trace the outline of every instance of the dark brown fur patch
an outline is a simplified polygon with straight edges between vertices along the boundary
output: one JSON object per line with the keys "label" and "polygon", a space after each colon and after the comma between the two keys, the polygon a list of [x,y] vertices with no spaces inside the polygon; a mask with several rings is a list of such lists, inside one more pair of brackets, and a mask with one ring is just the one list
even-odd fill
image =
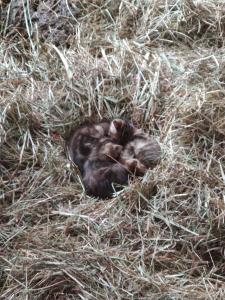
{"label": "dark brown fur patch", "polygon": [[108,134],[110,122],[106,121],[105,121],[94,124],[83,124],[79,127],[73,132],[68,140],[67,145],[68,155],[69,153],[70,158],[78,167],[81,173],[82,175],[83,173],[83,168],[85,161],[86,161],[93,150],[98,144],[100,139],[104,138]]}
{"label": "dark brown fur patch", "polygon": [[[110,197],[115,190],[118,190],[118,185],[122,185],[127,184],[128,178],[128,172],[124,166],[117,162],[120,156],[123,147],[112,142],[107,138],[101,140],[97,146],[90,155],[90,156],[84,165],[84,174],[83,181],[87,194],[97,197],[105,198]],[[115,184],[115,187],[112,186]]]}
{"label": "dark brown fur patch", "polygon": [[120,187],[128,183],[129,173],[138,176],[142,176],[146,173],[147,169],[153,167],[158,161],[160,157],[160,147],[156,141],[133,126],[129,121],[121,119],[116,119],[110,122],[105,120],[99,123],[91,124],[84,124],[77,129],[71,136],[67,145],[69,154],[71,159],[78,167],[82,175],[85,188],[87,194],[98,197],[105,198],[112,196],[112,193]]}

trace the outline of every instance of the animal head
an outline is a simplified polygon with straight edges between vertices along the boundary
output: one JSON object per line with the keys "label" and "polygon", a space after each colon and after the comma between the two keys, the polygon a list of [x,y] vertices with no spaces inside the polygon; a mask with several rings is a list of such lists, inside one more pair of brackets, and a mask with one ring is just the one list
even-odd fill
{"label": "animal head", "polygon": [[124,145],[133,138],[135,132],[135,128],[129,121],[121,119],[115,119],[110,123],[109,134],[110,138],[114,141],[121,145]]}
{"label": "animal head", "polygon": [[109,158],[113,159],[117,159],[119,158],[123,148],[122,146],[114,143],[109,139],[104,139],[103,141],[99,143],[98,152],[100,158],[105,159],[106,157]]}

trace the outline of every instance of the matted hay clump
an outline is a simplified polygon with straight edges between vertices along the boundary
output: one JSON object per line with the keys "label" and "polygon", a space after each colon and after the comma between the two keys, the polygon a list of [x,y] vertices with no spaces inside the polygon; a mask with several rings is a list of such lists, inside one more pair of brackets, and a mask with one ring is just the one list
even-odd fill
{"label": "matted hay clump", "polygon": [[[158,1],[153,0],[37,1],[4,1],[0,2],[0,139],[0,299],[22,300],[113,299],[225,299],[225,226],[224,222],[225,204],[225,58],[224,54],[225,28],[225,1],[179,0]],[[150,170],[143,179],[137,179],[114,198],[104,201],[86,196],[77,172],[66,156],[64,142],[70,129],[86,119],[99,120],[103,117],[126,117],[155,137],[160,143],[163,150],[162,161],[154,170]]]}

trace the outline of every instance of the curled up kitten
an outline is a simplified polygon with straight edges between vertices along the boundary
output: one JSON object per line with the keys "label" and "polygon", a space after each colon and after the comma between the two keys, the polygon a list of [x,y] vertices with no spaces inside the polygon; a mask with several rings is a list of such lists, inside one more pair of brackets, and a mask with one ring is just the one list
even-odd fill
{"label": "curled up kitten", "polygon": [[98,145],[94,148],[86,162],[84,164],[84,170],[83,183],[87,194],[93,196],[102,198],[106,198],[111,197],[114,192],[120,190],[123,186],[128,184],[129,175],[136,173],[136,170],[143,172],[143,171],[139,166],[139,162],[135,159],[127,160],[125,164],[121,164],[120,158],[123,148],[122,146],[112,142],[112,140],[108,138],[104,138],[99,141]]}
{"label": "curled up kitten", "polygon": [[98,123],[94,124],[88,123],[83,124],[74,131],[70,137],[67,143],[67,151],[71,160],[77,165],[82,175],[84,170],[83,169],[85,161],[89,158],[90,155],[93,150],[97,146],[99,142],[102,138],[109,137],[109,132],[113,143],[116,143],[120,145],[125,145],[129,139],[130,140],[133,135],[134,129],[133,125],[129,121],[118,119],[111,121],[102,121]]}
{"label": "curled up kitten", "polygon": [[82,175],[84,170],[83,169],[85,161],[87,160],[89,156],[92,151],[96,146],[101,138],[103,138],[108,135],[109,130],[110,122],[106,121],[103,121],[96,124],[93,124],[89,123],[83,124],[75,130],[70,137],[67,143],[67,151],[71,160],[77,165]]}
{"label": "curled up kitten", "polygon": [[121,164],[117,161],[119,158],[122,150],[122,146],[111,142],[111,139],[106,138],[99,141],[98,145],[94,148],[89,157],[84,164],[84,170],[83,183],[87,194],[93,196],[102,198],[106,198],[112,196],[113,192],[121,188],[121,186],[127,184],[128,180],[129,171]]}
{"label": "curled up kitten", "polygon": [[[95,124],[84,124],[77,129],[71,136],[67,144],[67,148],[70,158],[78,167],[82,176],[85,189],[88,195],[103,198],[111,197],[114,191],[120,190],[123,185],[127,185],[129,176],[130,175],[134,174],[138,176],[143,176],[146,172],[148,167],[142,163],[143,157],[141,157],[141,146],[140,139],[146,139],[140,130],[136,129],[129,121],[120,119],[114,119],[112,122],[105,121]],[[135,147],[137,147],[138,151],[136,151]]]}
{"label": "curled up kitten", "polygon": [[[139,129],[136,128],[130,123],[120,119],[116,119],[111,122],[109,129],[109,135],[112,139],[114,138],[118,140],[124,140],[124,148],[121,154],[120,158],[120,162],[125,165],[134,164],[134,159],[136,162],[136,175],[141,176],[148,170],[146,169],[152,168],[157,165],[160,159],[161,153],[161,149],[157,141],[152,137],[146,134]],[[124,138],[124,132],[129,132],[125,139]]]}
{"label": "curled up kitten", "polygon": [[134,139],[137,134],[141,132],[139,129],[135,128],[135,127],[132,123],[127,120],[121,119],[115,119],[111,121],[109,129],[109,136],[111,139],[124,147],[122,152],[121,153],[120,157],[119,162],[123,165],[133,174],[138,176],[142,176],[146,173],[147,169],[145,165],[140,162],[140,160],[135,157],[133,152],[130,153],[130,157],[128,154],[128,151],[126,151],[126,155],[123,155],[124,150],[126,150],[128,144]]}
{"label": "curled up kitten", "polygon": [[121,160],[122,162],[133,158],[137,159],[140,163],[146,167],[146,169],[150,169],[153,168],[159,163],[161,154],[161,149],[157,141],[153,138],[143,133],[139,133],[139,134],[134,135],[133,140],[127,143],[127,145],[125,146],[121,156]]}

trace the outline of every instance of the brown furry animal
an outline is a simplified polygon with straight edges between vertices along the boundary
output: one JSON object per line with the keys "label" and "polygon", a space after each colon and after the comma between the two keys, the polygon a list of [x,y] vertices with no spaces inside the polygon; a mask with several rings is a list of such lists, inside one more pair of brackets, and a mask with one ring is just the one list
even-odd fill
{"label": "brown furry animal", "polygon": [[89,157],[92,151],[98,144],[101,139],[106,137],[110,137],[114,143],[121,145],[125,145],[132,137],[134,132],[134,128],[132,124],[126,120],[116,119],[110,122],[105,120],[95,124],[87,123],[83,124],[75,130],[70,137],[67,146],[67,150],[69,154],[70,159],[77,165],[82,175],[83,175],[83,167],[85,162]]}
{"label": "brown furry animal", "polygon": [[118,162],[118,160],[122,151],[122,146],[111,142],[110,138],[104,138],[99,141],[96,147],[94,147],[89,157],[84,164],[84,172],[83,183],[86,191],[88,195],[91,195],[96,197],[105,198],[112,196],[113,192],[119,189],[123,185],[127,184],[129,172],[123,165]]}
{"label": "brown furry animal", "polygon": [[112,196],[113,192],[117,191],[121,189],[123,185],[127,185],[128,181],[129,175],[134,174],[142,177],[147,170],[137,159],[125,159],[122,165],[120,158],[123,150],[123,146],[113,143],[111,139],[107,138],[102,138],[99,142],[97,146],[93,148],[93,150],[87,160],[84,164],[84,172],[83,183],[87,194],[97,197],[103,198],[107,198]]}
{"label": "brown furry animal", "polygon": [[[127,166],[130,162],[133,166],[136,159],[136,175],[141,176],[148,170],[146,169],[152,168],[159,162],[161,154],[161,149],[157,141],[150,136],[144,133],[139,129],[135,128],[131,123],[120,119],[116,119],[111,122],[109,129],[109,136],[113,139],[115,139],[119,141],[123,141],[124,148],[121,153],[120,162]],[[130,133],[126,135],[126,132]]]}
{"label": "brown furry animal", "polygon": [[100,140],[108,135],[110,123],[109,121],[103,121],[96,124],[92,124],[88,123],[83,124],[75,130],[70,137],[68,142],[67,145],[67,150],[70,158],[78,167],[82,175],[84,170],[83,169],[85,161],[88,159],[92,151],[98,144]]}
{"label": "brown furry animal", "polygon": [[147,169],[153,165],[159,157],[160,148],[158,144],[148,136],[144,134],[133,126],[129,121],[120,119],[115,119],[110,122],[106,120],[96,124],[84,124],[75,131],[68,142],[67,146],[70,158],[78,167],[82,175],[85,189],[87,194],[98,197],[105,198],[112,196],[113,192],[121,188],[121,186],[126,185],[130,174],[142,176],[146,173]]}
{"label": "brown furry animal", "polygon": [[117,143],[123,146],[127,144],[128,142],[132,140],[135,133],[137,129],[134,127],[132,123],[127,120],[119,119],[115,119],[111,121],[108,134],[111,139]]}
{"label": "brown furry animal", "polygon": [[146,170],[152,168],[156,166],[160,159],[161,153],[161,149],[157,141],[151,137],[145,134],[141,133],[142,134],[138,134],[134,135],[133,140],[127,143],[127,145],[125,146],[121,156],[121,160],[122,162],[133,158],[137,159],[140,163],[140,164],[145,166]]}

